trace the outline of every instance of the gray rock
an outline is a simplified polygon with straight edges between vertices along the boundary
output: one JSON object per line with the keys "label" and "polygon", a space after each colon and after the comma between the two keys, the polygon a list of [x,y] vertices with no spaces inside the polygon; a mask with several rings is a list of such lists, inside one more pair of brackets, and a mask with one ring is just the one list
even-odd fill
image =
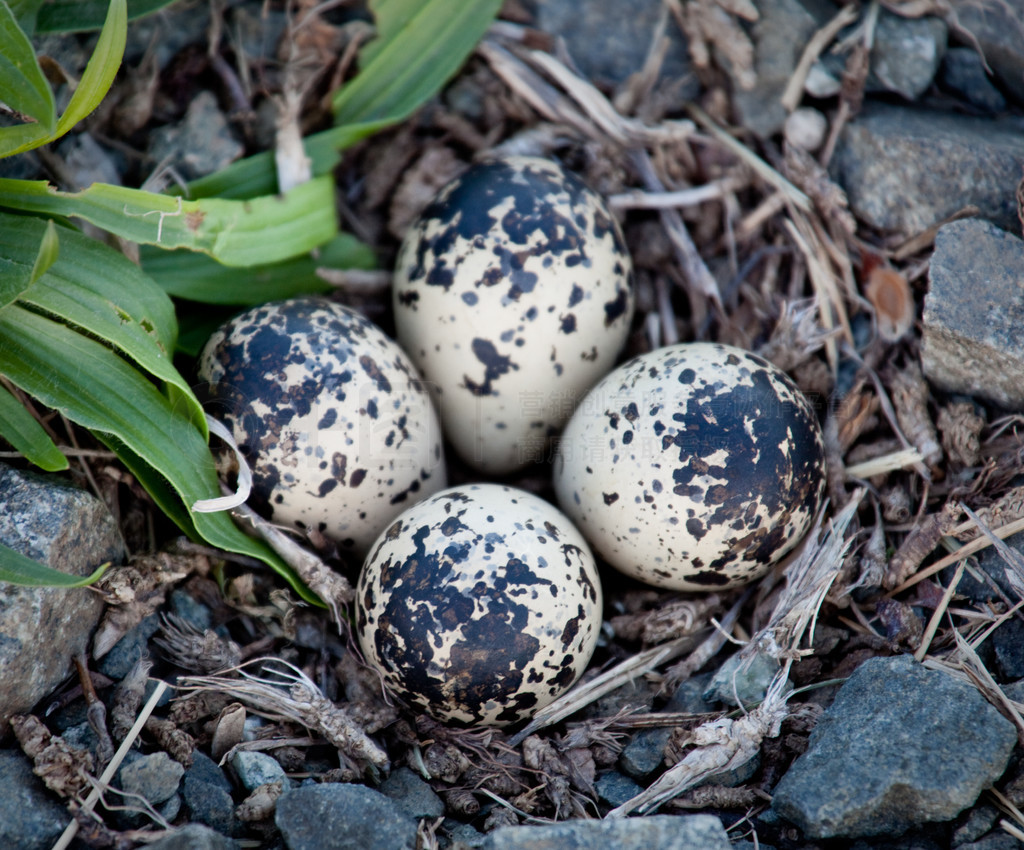
{"label": "gray rock", "polygon": [[159,804],[169,800],[176,794],[185,771],[183,766],[169,757],[166,752],[159,751],[148,755],[144,755],[122,766],[119,772],[120,786],[124,791],[142,796],[154,804]]}
{"label": "gray rock", "polygon": [[491,833],[483,846],[487,850],[589,850],[600,848],[615,848],[619,850],[728,850],[730,846],[728,837],[719,819],[710,815],[699,814],[682,816],[659,815],[627,819],[605,820],[577,820],[542,826],[525,826],[500,828]]}
{"label": "gray rock", "polygon": [[985,221],[963,220],[943,226],[938,232],[929,271],[930,288],[925,300],[923,319],[922,367],[927,378],[939,388],[981,397],[1011,409],[1024,409],[1024,292],[1019,284],[1024,277],[1024,245],[1021,240]]}
{"label": "gray rock", "polygon": [[755,48],[755,67],[757,78],[754,88],[744,89],[733,74],[733,104],[738,122],[758,136],[765,138],[781,130],[788,113],[779,101],[796,67],[804,47],[811,35],[835,13],[835,7],[813,0],[758,0],[759,20],[753,25],[751,33]]}
{"label": "gray rock", "polygon": [[98,662],[98,671],[118,682],[124,678],[139,659],[148,654],[148,642],[160,627],[159,615],[151,614],[126,633]]}
{"label": "gray rock", "polygon": [[1024,101],[1024,52],[1020,49],[1024,40],[1024,18],[1018,1],[980,3],[975,0],[951,0],[950,4],[957,17],[961,30],[968,32],[976,39],[996,77],[1011,95],[1019,101]]}
{"label": "gray rock", "polygon": [[221,767],[211,758],[198,749],[193,754],[193,760],[191,765],[186,771],[186,778],[191,777],[215,786],[228,793],[232,792],[232,784]]}
{"label": "gray rock", "polygon": [[667,727],[657,727],[638,731],[619,756],[619,764],[624,773],[635,779],[645,779],[664,765],[665,748],[672,734],[672,729]]}
{"label": "gray rock", "polygon": [[870,58],[869,89],[881,90],[896,93],[909,100],[915,100],[927,90],[935,76],[945,52],[947,29],[943,19],[929,16],[913,19],[902,17],[884,10],[879,16],[875,32],[875,39]]}
{"label": "gray rock", "polygon": [[990,639],[994,653],[997,672],[1004,680],[1011,680],[1024,679],[1024,622],[1012,617],[995,629]]}
{"label": "gray rock", "polygon": [[760,652],[748,658],[741,658],[739,653],[732,655],[719,667],[703,695],[704,700],[710,702],[722,702],[728,705],[736,706],[751,707],[763,699],[772,680],[781,667],[776,659]]}
{"label": "gray rock", "polygon": [[445,810],[444,802],[431,786],[412,770],[406,767],[399,767],[380,786],[380,791],[395,802],[401,809],[413,818],[434,818],[441,817]]}
{"label": "gray rock", "polygon": [[230,763],[243,787],[250,792],[262,785],[280,781],[287,787],[289,781],[283,768],[273,757],[261,752],[237,751],[231,755]]}
{"label": "gray rock", "polygon": [[412,850],[416,845],[417,822],[383,794],[361,785],[330,783],[287,790],[278,800],[275,816],[275,822],[289,850]]}
{"label": "gray rock", "polygon": [[230,793],[219,785],[205,781],[187,773],[184,778],[182,789],[182,799],[192,821],[202,824],[224,834],[231,834],[235,827],[235,803]]}
{"label": "gray rock", "polygon": [[976,841],[990,831],[995,825],[1000,816],[999,812],[994,806],[980,805],[970,811],[965,822],[955,830],[952,836],[952,846],[956,847]]}
{"label": "gray rock", "polygon": [[105,149],[86,131],[78,134],[67,136],[58,147],[58,152],[63,160],[64,170],[61,176],[74,189],[83,189],[94,183],[102,183],[121,185],[120,171],[111,154]]}
{"label": "gray rock", "polygon": [[69,823],[70,817],[64,805],[53,795],[46,790],[41,781],[33,774],[30,763],[20,751],[0,750],[0,788],[4,789],[0,797],[0,846],[20,850],[49,850]]}
{"label": "gray rock", "polygon": [[614,807],[618,807],[634,797],[644,789],[632,779],[620,773],[613,771],[604,774],[596,781],[595,788],[601,800]]}
{"label": "gray rock", "polygon": [[939,74],[939,80],[945,88],[961,96],[974,105],[988,112],[1002,112],[1006,107],[1006,99],[991,81],[988,76],[981,58],[976,51],[968,47],[953,47],[946,52]]}
{"label": "gray rock", "polygon": [[[72,658],[87,648],[89,636],[99,621],[104,606],[102,600],[88,588],[67,589],[17,586],[0,582],[0,725],[15,713],[26,712],[73,671]],[[45,477],[0,466],[0,542],[19,552],[72,575],[85,576],[105,562],[121,563],[126,555],[117,523],[100,499],[53,476]]]}
{"label": "gray rock", "polygon": [[[632,0],[625,15],[621,4],[615,0],[590,0],[583,15],[578,0],[536,0],[537,24],[540,29],[552,35],[564,38],[570,55],[583,75],[600,85],[614,87],[642,69],[650,47],[657,22],[663,8],[660,0]],[[692,73],[686,44],[678,28],[670,22],[666,32],[670,43],[661,68],[661,79],[677,88],[675,94],[679,102],[695,98],[699,90],[696,78]]]}
{"label": "gray rock", "polygon": [[704,695],[710,685],[713,674],[706,673],[684,680],[679,686],[664,709],[670,712],[682,712],[698,714],[716,711],[715,705],[705,700]]}
{"label": "gray rock", "polygon": [[1024,165],[1024,136],[1019,125],[1007,119],[991,119],[871,102],[843,131],[830,169],[846,191],[854,214],[872,227],[911,237],[971,203],[979,208],[981,216],[1008,230],[1018,226],[1013,191]]}
{"label": "gray rock", "polygon": [[148,154],[158,162],[166,162],[175,167],[185,180],[193,180],[220,170],[244,154],[244,148],[233,136],[213,94],[208,91],[200,91],[190,104],[184,118],[178,124],[163,126],[151,134]]}
{"label": "gray rock", "polygon": [[1019,850],[1022,843],[1008,833],[1002,832],[998,832],[971,843],[959,845],[958,850]]}
{"label": "gray rock", "polygon": [[188,824],[170,835],[150,844],[146,845],[149,850],[236,850],[240,845],[233,840],[207,827],[197,824]]}
{"label": "gray rock", "polygon": [[773,810],[799,826],[808,838],[896,835],[916,824],[950,819],[975,801],[983,788],[990,786],[1006,768],[1016,740],[1015,728],[972,687],[938,671],[928,671],[907,655],[890,658],[872,658],[862,664],[844,684],[810,736],[808,750],[795,761],[773,791]]}

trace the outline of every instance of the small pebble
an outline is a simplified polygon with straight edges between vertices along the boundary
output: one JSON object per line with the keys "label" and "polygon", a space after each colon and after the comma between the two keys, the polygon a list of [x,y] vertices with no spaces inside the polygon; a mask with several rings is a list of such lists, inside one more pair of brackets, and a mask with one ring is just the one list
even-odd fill
{"label": "small pebble", "polygon": [[122,766],[119,773],[121,787],[125,792],[137,794],[155,805],[168,801],[177,791],[184,772],[184,767],[170,758],[166,752],[159,751],[148,755],[144,755]]}
{"label": "small pebble", "polygon": [[393,800],[409,815],[416,818],[434,818],[441,817],[445,811],[444,803],[431,786],[412,770],[406,767],[399,767],[380,785],[380,791]]}
{"label": "small pebble", "polygon": [[824,142],[828,129],[828,122],[824,115],[816,109],[808,107],[801,107],[792,112],[786,119],[783,130],[786,141],[791,145],[802,150],[813,153],[819,150]]}
{"label": "small pebble", "polygon": [[289,781],[281,765],[272,757],[264,753],[248,751],[237,751],[231,756],[230,763],[243,787],[248,791],[252,791],[262,785],[278,781],[283,781],[287,787]]}

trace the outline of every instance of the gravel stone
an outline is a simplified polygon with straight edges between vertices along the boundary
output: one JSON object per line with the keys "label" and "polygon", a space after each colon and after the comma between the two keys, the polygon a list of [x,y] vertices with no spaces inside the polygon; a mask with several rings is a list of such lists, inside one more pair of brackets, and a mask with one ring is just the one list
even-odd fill
{"label": "gravel stone", "polygon": [[577,820],[542,826],[505,827],[493,831],[483,845],[484,850],[592,850],[596,848],[615,848],[619,850],[728,850],[730,844],[726,833],[719,819],[713,816],[701,814],[685,816],[660,815],[637,818],[610,820]]}
{"label": "gravel stone", "polygon": [[[87,648],[89,637],[103,612],[104,604],[97,594],[86,588],[71,589],[17,586],[0,582],[0,726],[13,714],[26,712],[74,671],[70,659]],[[83,577],[105,562],[121,563],[125,556],[125,547],[115,520],[102,501],[54,476],[41,476],[0,465],[0,542],[21,553],[70,574]]]}
{"label": "gravel stone", "polygon": [[284,770],[279,763],[272,757],[262,752],[236,751],[230,759],[230,763],[243,787],[250,792],[262,785],[279,781],[284,783],[284,787],[288,787],[289,781]]}
{"label": "gravel stone", "polygon": [[969,47],[952,47],[946,53],[939,74],[939,80],[943,86],[961,96],[974,105],[988,112],[994,113],[1003,111],[1007,107],[1006,99],[988,77],[981,59],[975,50]]}
{"label": "gravel stone", "polygon": [[772,680],[780,668],[778,661],[763,653],[757,653],[747,662],[737,653],[728,658],[717,670],[703,695],[703,699],[708,702],[720,702],[733,706],[751,706],[763,699]]}
{"label": "gravel stone", "polygon": [[223,770],[214,760],[198,749],[194,751],[192,764],[187,770],[185,776],[205,782],[219,788],[229,794],[233,789],[232,783]]}
{"label": "gravel stone", "polygon": [[944,56],[948,28],[942,19],[930,16],[908,19],[883,10],[878,19],[870,60],[871,73],[867,82],[869,90],[880,90],[896,93],[909,100],[915,100],[928,89]]}
{"label": "gravel stone", "polygon": [[408,815],[415,818],[436,818],[444,815],[445,807],[442,800],[429,784],[408,767],[399,767],[380,785],[380,791],[395,802]]}
{"label": "gravel stone", "polygon": [[234,850],[240,846],[237,842],[207,827],[197,824],[189,824],[176,832],[153,843],[146,845],[150,850]]}
{"label": "gravel stone", "polygon": [[640,793],[644,789],[632,779],[620,773],[613,771],[602,775],[595,783],[595,788],[601,800],[614,807],[620,806]]}
{"label": "gravel stone", "polygon": [[1000,83],[1016,100],[1024,102],[1024,51],[1020,48],[1024,40],[1024,20],[1019,3],[1014,0],[1007,2],[980,3],[975,0],[951,0],[950,4],[962,30],[969,32],[976,39],[987,61]]}
{"label": "gravel stone", "polygon": [[361,785],[330,783],[287,790],[278,800],[274,821],[281,832],[288,850],[412,850],[416,845],[417,822],[385,795]]}
{"label": "gravel stone", "polygon": [[113,680],[119,681],[127,675],[139,658],[148,654],[148,642],[160,627],[160,620],[156,613],[148,616],[124,635],[99,661],[97,667],[99,671]]}
{"label": "gravel stone", "polygon": [[1015,728],[970,686],[940,672],[927,670],[908,656],[868,659],[850,676],[810,736],[808,750],[795,761],[773,791],[773,810],[799,826],[808,838],[897,835],[916,824],[950,819],[975,802],[982,789],[992,784],[1005,770],[1016,740]]}
{"label": "gravel stone", "polygon": [[[1024,410],[1024,291],[1019,284],[1024,278],[1024,242],[988,222],[973,219],[949,223],[938,230],[930,266],[930,290],[925,299],[923,319],[922,368],[927,378],[940,389],[982,397],[1009,409]],[[1014,185],[1019,178],[1020,166],[1016,177],[1005,185]]]}
{"label": "gravel stone", "polygon": [[663,766],[665,749],[673,730],[667,726],[658,728],[644,729],[636,733],[620,755],[619,765],[624,773],[635,779],[644,779]]}
{"label": "gravel stone", "polygon": [[1016,680],[1024,678],[1024,623],[1016,618],[1011,618],[995,629],[990,638],[994,652],[996,672],[1004,680]]}
{"label": "gravel stone", "polygon": [[4,789],[0,797],[0,846],[20,850],[49,850],[70,821],[68,812],[55,796],[46,790],[41,781],[32,772],[31,765],[20,751],[0,750],[0,788]]}
{"label": "gravel stone", "polygon": [[183,777],[182,798],[192,821],[205,825],[223,834],[231,834],[235,828],[235,803],[230,793],[219,785],[204,781],[188,773]]}
{"label": "gravel stone", "polygon": [[830,170],[846,191],[854,214],[872,227],[911,237],[972,203],[980,209],[981,216],[1008,230],[1019,228],[1012,188],[1018,183],[1024,163],[1024,136],[1018,123],[1004,119],[992,119],[872,102],[842,132]]}
{"label": "gravel stone", "polygon": [[157,162],[167,161],[176,168],[185,180],[192,180],[219,171],[244,154],[244,147],[232,135],[224,115],[218,107],[216,98],[210,91],[202,91],[191,101],[185,116],[179,123],[162,127],[152,132],[148,153]]}
{"label": "gravel stone", "polygon": [[123,765],[119,772],[120,786],[124,791],[140,795],[154,804],[159,804],[169,800],[177,791],[185,771],[183,766],[170,758],[166,752],[160,751],[151,754],[141,756],[130,763]]}

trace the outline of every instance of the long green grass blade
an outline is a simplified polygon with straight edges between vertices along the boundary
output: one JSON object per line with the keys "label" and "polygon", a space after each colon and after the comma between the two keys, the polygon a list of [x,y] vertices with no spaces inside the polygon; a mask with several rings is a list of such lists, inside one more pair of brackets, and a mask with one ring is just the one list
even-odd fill
{"label": "long green grass blade", "polygon": [[334,95],[333,104],[336,124],[341,125],[378,120],[400,121],[405,118],[442,87],[461,66],[493,20],[501,5],[500,0],[375,0],[370,4],[378,25],[379,38],[365,47],[360,73]]}
{"label": "long green grass blade", "polygon": [[47,132],[52,132],[56,124],[56,109],[52,91],[38,63],[31,43],[19,24],[15,14],[6,2],[0,2],[0,100],[14,111],[32,119]]}
{"label": "long green grass blade", "polygon": [[143,270],[172,296],[210,304],[249,306],[303,294],[327,292],[332,286],[316,275],[317,267],[370,269],[374,267],[374,255],[370,249],[350,234],[341,233],[315,252],[315,257],[309,255],[275,264],[248,269],[228,268],[204,255],[182,251],[168,252],[145,246],[140,253]]}
{"label": "long green grass blade", "polygon": [[298,581],[276,556],[241,533],[226,514],[191,514],[190,507],[195,501],[220,495],[215,463],[204,436],[142,374],[112,350],[66,326],[14,304],[0,311],[0,372],[26,392],[119,449],[119,456],[153,495],[159,505],[184,529],[214,546],[259,557],[292,582]]}
{"label": "long green grass blade", "polygon": [[103,564],[91,574],[85,577],[71,575],[52,568],[30,558],[5,545],[0,544],[0,582],[24,586],[73,588],[87,586],[98,580],[110,565]]}
{"label": "long green grass blade", "polygon": [[[165,293],[135,265],[118,252],[71,229],[59,228],[64,250],[37,282],[15,295],[21,303],[82,329],[113,346],[147,372],[176,388],[175,398],[181,405],[180,414],[193,420],[205,436],[205,422],[200,404],[191,391],[189,384],[173,365],[173,357],[176,347],[177,326],[173,303]],[[32,246],[44,241],[54,225],[33,217],[0,213],[0,255],[26,266],[31,260]]]}
{"label": "long green grass blade", "polygon": [[56,136],[61,136],[86,117],[97,107],[109,90],[120,66],[126,44],[127,26],[126,0],[111,0],[108,12],[95,49],[67,107],[57,123]]}
{"label": "long green grass blade", "polygon": [[333,238],[338,231],[332,179],[327,175],[296,187],[285,196],[262,196],[244,202],[211,198],[195,201],[107,184],[95,184],[79,192],[61,192],[46,182],[0,178],[0,206],[49,215],[76,216],[126,239],[167,248],[186,248],[208,254],[228,266],[248,266],[272,263],[303,254]]}
{"label": "long green grass blade", "polygon": [[[38,12],[35,31],[39,33],[70,32],[79,32],[99,29],[103,24],[108,12],[108,0],[45,0]],[[127,0],[127,20],[135,20],[170,5],[175,0]]]}
{"label": "long green grass blade", "polygon": [[0,385],[0,435],[31,462],[47,471],[59,471],[68,468],[68,461],[53,442],[43,427],[6,388]]}
{"label": "long green grass blade", "polygon": [[39,244],[38,251],[29,276],[29,283],[35,283],[57,260],[59,253],[59,239],[55,223],[51,220],[46,223],[44,232]]}

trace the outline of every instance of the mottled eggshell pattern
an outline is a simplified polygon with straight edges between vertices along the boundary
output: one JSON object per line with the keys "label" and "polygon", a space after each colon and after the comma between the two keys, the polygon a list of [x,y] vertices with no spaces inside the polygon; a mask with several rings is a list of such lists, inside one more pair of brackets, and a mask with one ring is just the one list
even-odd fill
{"label": "mottled eggshell pattern", "polygon": [[757,355],[722,344],[695,343],[669,346],[635,358],[619,367],[593,389],[565,429],[555,462],[555,488],[559,503],[601,556],[622,572],[653,585],[680,590],[710,590],[740,585],[761,576],[797,544],[809,528],[821,504],[826,486],[823,438],[812,405],[783,372]]}
{"label": "mottled eggshell pattern", "polygon": [[629,331],[633,308],[632,267],[619,226],[598,195],[555,163],[541,158],[511,157],[479,163],[444,188],[406,235],[397,261],[393,286],[397,339],[421,369],[437,401],[446,434],[462,459],[487,474],[504,474],[543,458],[549,438],[563,425],[586,390],[611,369]]}
{"label": "mottled eggshell pattern", "polygon": [[583,672],[592,655],[602,623],[602,593],[595,563],[584,538],[554,506],[527,492],[495,484],[474,484],[450,488],[406,510],[378,539],[364,563],[357,590],[357,630],[363,653],[395,694],[443,722],[502,726],[528,717],[568,689]]}
{"label": "mottled eggshell pattern", "polygon": [[270,520],[320,532],[360,557],[387,524],[408,505],[447,486],[440,427],[429,395],[420,389],[417,371],[399,346],[364,316],[328,300],[309,297],[265,304],[234,317],[210,338],[199,359],[199,377],[209,383],[210,412],[228,425],[252,468],[255,482],[250,504]]}

